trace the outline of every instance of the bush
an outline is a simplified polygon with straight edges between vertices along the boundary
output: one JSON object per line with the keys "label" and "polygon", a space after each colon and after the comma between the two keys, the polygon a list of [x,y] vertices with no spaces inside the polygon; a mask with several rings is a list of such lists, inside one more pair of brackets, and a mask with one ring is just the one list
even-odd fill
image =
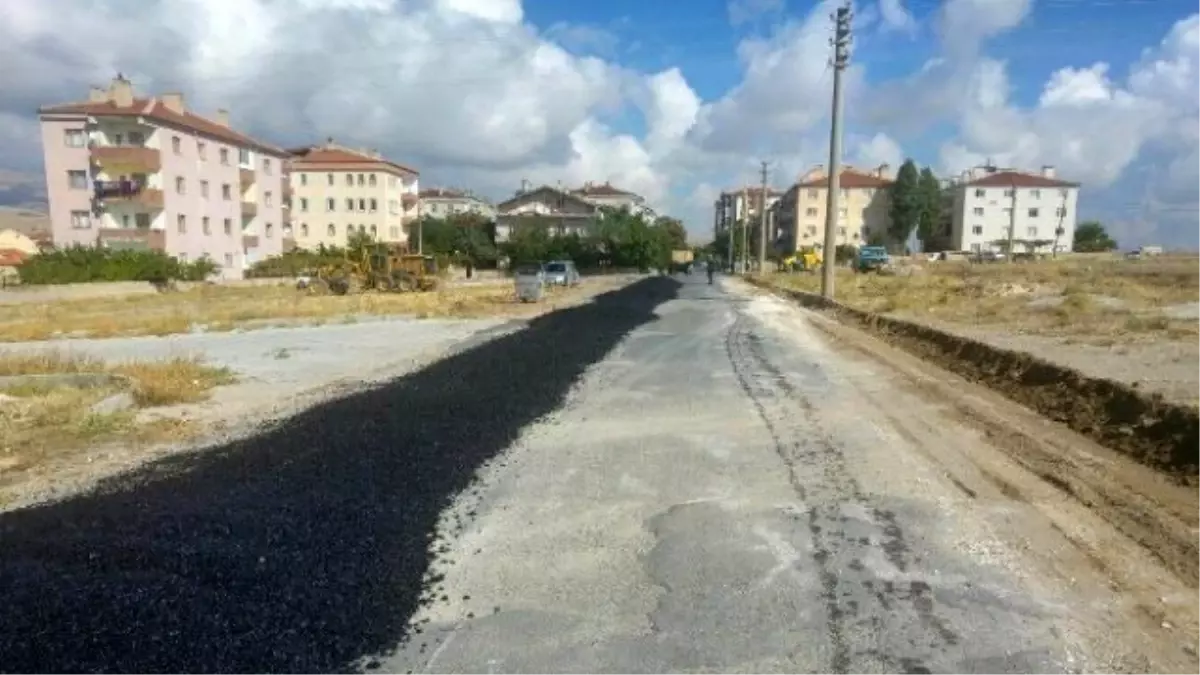
{"label": "bush", "polygon": [[160,251],[120,250],[76,245],[68,248],[40,253],[30,257],[17,269],[22,284],[33,285],[125,281],[143,281],[162,283],[175,280],[190,281],[203,281],[220,269],[212,260],[206,258],[189,263],[184,263]]}
{"label": "bush", "polygon": [[251,266],[246,272],[246,278],[266,278],[295,277],[307,271],[339,263],[345,259],[345,251],[337,247],[322,247],[316,250],[295,249],[277,256],[273,256],[260,261]]}

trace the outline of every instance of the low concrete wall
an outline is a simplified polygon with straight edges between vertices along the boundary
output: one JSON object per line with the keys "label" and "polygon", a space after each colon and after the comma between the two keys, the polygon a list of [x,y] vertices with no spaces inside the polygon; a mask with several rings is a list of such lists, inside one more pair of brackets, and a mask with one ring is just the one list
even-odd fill
{"label": "low concrete wall", "polygon": [[1120,382],[1086,376],[1078,371],[1037,358],[1031,354],[1007,350],[911,322],[862,311],[806,292],[780,289],[758,279],[746,279],[753,284],[790,297],[803,306],[828,312],[843,322],[855,324],[920,357],[972,381],[982,383],[1025,406],[1143,464],[1164,471],[1190,483],[1196,483],[1200,466],[1200,414],[1195,408],[1166,401],[1159,394],[1145,394]]}

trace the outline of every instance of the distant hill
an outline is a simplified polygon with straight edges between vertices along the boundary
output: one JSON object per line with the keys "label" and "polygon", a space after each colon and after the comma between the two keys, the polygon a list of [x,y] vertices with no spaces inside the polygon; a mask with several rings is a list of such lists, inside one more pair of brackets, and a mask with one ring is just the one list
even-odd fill
{"label": "distant hill", "polygon": [[36,212],[47,212],[47,197],[44,176],[39,172],[23,172],[5,169],[0,169],[0,206],[26,210]]}
{"label": "distant hill", "polygon": [[51,230],[50,220],[47,213],[23,208],[0,207],[0,231],[12,229],[27,235],[32,235],[36,233],[44,233],[49,234]]}

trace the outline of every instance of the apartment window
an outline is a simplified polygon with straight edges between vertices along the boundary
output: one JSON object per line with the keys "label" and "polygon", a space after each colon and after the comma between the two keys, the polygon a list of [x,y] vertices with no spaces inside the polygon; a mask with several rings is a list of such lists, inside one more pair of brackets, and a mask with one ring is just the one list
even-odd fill
{"label": "apartment window", "polygon": [[1028,217],[1035,218],[1039,217],[1039,208],[1028,208]]}
{"label": "apartment window", "polygon": [[273,238],[273,224],[268,222],[264,226],[264,233],[266,238]]}
{"label": "apartment window", "polygon": [[72,229],[91,229],[91,220],[90,213],[84,209],[79,211],[72,211],[70,215]]}
{"label": "apartment window", "polygon": [[371,224],[370,229],[371,234],[373,237],[377,235],[377,227],[376,225],[372,225]]}
{"label": "apartment window", "polygon": [[288,237],[292,236],[293,232],[292,228],[290,224],[285,222],[282,226],[281,230],[284,237]]}
{"label": "apartment window", "polygon": [[173,153],[177,155],[182,154],[181,138],[178,136],[172,136],[171,142],[172,148]]}
{"label": "apartment window", "polygon": [[1066,198],[1068,197],[1069,193],[1068,189],[1059,189],[1059,196],[1065,199]]}
{"label": "apartment window", "polygon": [[307,175],[303,173],[302,173],[300,174],[299,175],[299,184],[302,186],[307,186]]}
{"label": "apartment window", "polygon": [[132,131],[128,133],[128,142],[130,146],[141,147],[145,145],[145,136],[140,132]]}
{"label": "apartment window", "polygon": [[186,233],[186,216],[183,214],[179,214],[177,217],[177,231],[180,233]]}
{"label": "apartment window", "polygon": [[1004,217],[1007,219],[1011,218],[1012,212],[1013,214],[1013,209],[1010,207],[1004,207],[1003,210]]}
{"label": "apartment window", "polygon": [[206,160],[206,143],[199,141],[197,143],[197,154],[201,161]]}
{"label": "apartment window", "polygon": [[1034,189],[1030,191],[1030,193],[1031,197],[1035,199],[1040,199],[1041,195],[1041,191],[1038,189]]}
{"label": "apartment window", "polygon": [[332,223],[327,226],[327,232],[328,236],[336,236],[336,226]]}
{"label": "apartment window", "polygon": [[972,226],[972,234],[977,235],[983,235],[983,227],[979,225]]}
{"label": "apartment window", "polygon": [[1060,207],[1062,206],[1056,208],[1056,216],[1061,218],[1066,216],[1067,211],[1066,207]]}
{"label": "apartment window", "polygon": [[188,262],[188,254],[186,253],[179,253],[177,257],[179,261],[184,263]]}
{"label": "apartment window", "polygon": [[306,238],[309,236],[309,231],[308,227],[306,223],[300,223],[300,236]]}
{"label": "apartment window", "polygon": [[369,211],[374,214],[377,210],[377,199],[373,198],[369,200]]}
{"label": "apartment window", "polygon": [[818,209],[814,207],[807,207],[805,213],[805,215],[809,217],[816,217],[818,214]]}
{"label": "apartment window", "polygon": [[346,206],[346,210],[353,213],[355,204],[353,198],[348,198],[345,200]]}
{"label": "apartment window", "polygon": [[150,214],[140,213],[134,215],[135,226],[140,229],[150,229]]}
{"label": "apartment window", "polygon": [[1038,233],[1037,227],[1028,227],[1027,230],[1027,236],[1032,237],[1036,237]]}
{"label": "apartment window", "polygon": [[251,154],[249,150],[244,148],[238,148],[239,158],[239,163],[249,165],[251,162]]}
{"label": "apartment window", "polygon": [[264,174],[271,175],[272,171],[272,161],[268,158],[264,158],[262,164]]}
{"label": "apartment window", "polygon": [[974,194],[975,198],[984,198],[986,195],[986,191],[983,189],[975,189]]}
{"label": "apartment window", "polygon": [[186,186],[184,177],[175,177],[175,192],[180,195],[186,194]]}
{"label": "apartment window", "polygon": [[327,212],[335,212],[335,198],[326,198],[326,208]]}
{"label": "apartment window", "polygon": [[223,230],[226,235],[232,235],[232,219],[226,217],[223,221]]}
{"label": "apartment window", "polygon": [[205,235],[210,235],[211,233],[210,218],[205,215],[202,219],[202,233]]}
{"label": "apartment window", "polygon": [[80,129],[68,129],[64,131],[64,143],[66,147],[81,148],[86,146],[87,138],[86,133]]}
{"label": "apartment window", "polygon": [[818,199],[819,195],[818,191],[814,189],[807,190],[807,198],[812,200]]}
{"label": "apartment window", "polygon": [[207,199],[209,196],[209,181],[205,180],[200,180],[200,194],[202,198]]}
{"label": "apartment window", "polygon": [[308,199],[303,197],[299,199],[299,210],[302,212],[308,212]]}
{"label": "apartment window", "polygon": [[389,182],[389,186],[393,188],[397,187],[398,180],[397,178],[393,176],[389,176],[388,180]]}
{"label": "apartment window", "polygon": [[71,170],[67,172],[68,176],[68,182],[70,189],[77,190],[86,190],[88,186],[87,173],[86,171],[78,170]]}
{"label": "apartment window", "polygon": [[394,200],[389,200],[389,212],[394,215],[398,214],[399,210],[398,201],[393,199]]}
{"label": "apartment window", "polygon": [[233,259],[233,254],[227,252],[224,256],[225,267],[230,268],[234,265]]}
{"label": "apartment window", "polygon": [[230,201],[232,197],[231,185],[226,183],[227,184],[222,184],[222,199],[226,201]]}
{"label": "apartment window", "polygon": [[364,174],[358,174],[357,176],[357,180],[358,186],[364,186],[365,184],[365,178]]}
{"label": "apartment window", "polygon": [[329,173],[328,175],[327,173],[327,184],[332,187],[335,183],[335,177],[333,173]]}
{"label": "apartment window", "polygon": [[973,215],[978,216],[983,216],[984,214],[984,209],[981,207],[974,207],[972,210]]}
{"label": "apartment window", "polygon": [[389,236],[391,239],[395,239],[399,238],[399,228],[395,226],[389,227]]}
{"label": "apartment window", "polygon": [[130,218],[128,214],[124,214],[121,216],[122,228],[128,228],[130,223]]}
{"label": "apartment window", "polygon": [[346,181],[345,181],[347,186],[353,186],[354,184],[354,178],[353,174],[347,173],[345,177],[346,177]]}
{"label": "apartment window", "polygon": [[1014,195],[1014,190],[1010,188],[1011,189],[1006,189],[1004,192],[1004,197],[1009,198],[1013,197]]}
{"label": "apartment window", "polygon": [[838,236],[844,238],[846,235],[846,228],[844,227],[839,227],[838,230]]}
{"label": "apartment window", "polygon": [[271,191],[265,191],[264,194],[264,206],[269,207],[273,207],[273,196]]}
{"label": "apartment window", "polygon": [[377,179],[376,175],[372,173],[368,177],[368,183],[371,188],[377,186]]}
{"label": "apartment window", "polygon": [[365,199],[360,198],[358,201],[358,210],[361,212],[367,212],[367,203]]}
{"label": "apartment window", "polygon": [[219,148],[219,160],[220,164],[228,166],[229,164],[229,152],[227,148]]}

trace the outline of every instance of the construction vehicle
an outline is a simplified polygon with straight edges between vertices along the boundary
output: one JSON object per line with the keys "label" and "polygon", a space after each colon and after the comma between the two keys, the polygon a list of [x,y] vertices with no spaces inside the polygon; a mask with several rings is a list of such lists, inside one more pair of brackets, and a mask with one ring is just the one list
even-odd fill
{"label": "construction vehicle", "polygon": [[811,272],[820,268],[823,263],[823,258],[820,250],[813,247],[810,246],[802,248],[794,254],[786,258],[782,262],[785,271],[807,271]]}
{"label": "construction vehicle", "polygon": [[436,259],[429,255],[407,253],[406,246],[375,243],[347,250],[345,258],[318,271],[315,280],[308,284],[309,288],[327,290],[337,296],[368,290],[387,292],[427,292],[439,288],[438,266]]}
{"label": "construction vehicle", "polygon": [[670,273],[685,272],[690,274],[694,259],[694,252],[689,249],[680,249],[671,251]]}

